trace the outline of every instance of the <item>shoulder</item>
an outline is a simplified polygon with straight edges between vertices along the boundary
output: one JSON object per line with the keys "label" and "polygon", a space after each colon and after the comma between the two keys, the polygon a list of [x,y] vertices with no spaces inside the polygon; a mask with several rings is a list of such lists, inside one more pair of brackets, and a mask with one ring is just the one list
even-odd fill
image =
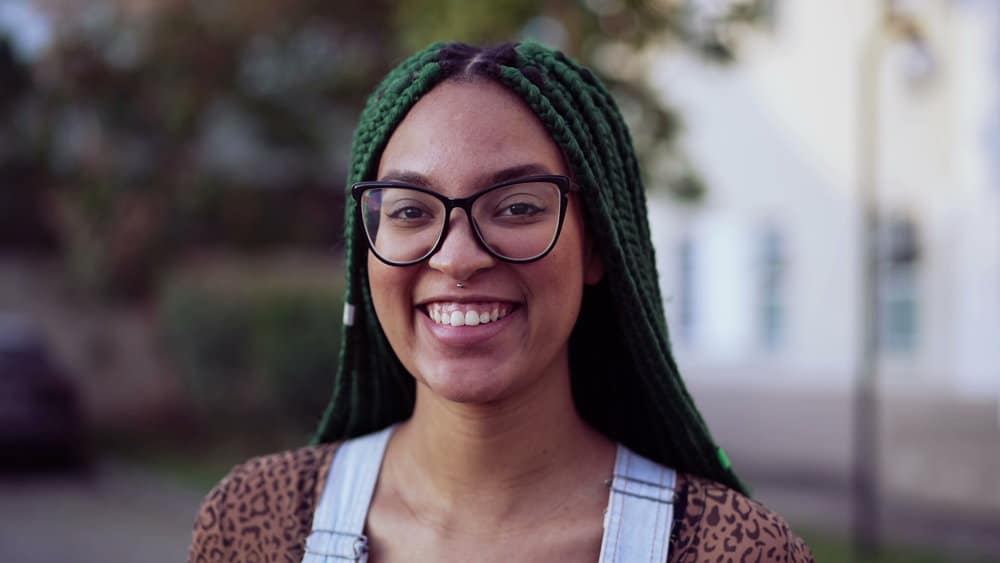
{"label": "shoulder", "polygon": [[704,561],[749,561],[807,563],[814,562],[814,557],[802,539],[795,535],[786,521],[760,503],[722,484],[695,476],[684,474],[679,477],[680,497],[677,508],[684,508],[675,518],[674,542],[669,560],[673,562],[694,563]]}
{"label": "shoulder", "polygon": [[206,496],[195,521],[188,561],[199,562],[242,560],[283,560],[289,556],[301,559],[304,539],[310,529],[313,511],[336,444],[323,444],[254,458],[233,468]]}

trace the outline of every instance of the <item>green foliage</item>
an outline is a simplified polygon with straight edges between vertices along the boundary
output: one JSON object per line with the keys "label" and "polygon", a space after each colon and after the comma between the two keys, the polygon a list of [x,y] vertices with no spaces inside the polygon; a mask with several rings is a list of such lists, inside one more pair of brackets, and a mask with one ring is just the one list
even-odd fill
{"label": "green foliage", "polygon": [[436,0],[432,1],[399,2],[394,15],[394,25],[399,31],[404,51],[415,52],[436,41],[458,41],[475,44],[492,44],[516,39],[525,23],[539,13],[540,3],[530,0],[496,0],[492,2],[469,2],[462,0]]}
{"label": "green foliage", "polygon": [[[551,0],[542,3],[529,0],[499,0],[471,3],[458,0],[419,0],[397,4],[394,21],[405,51],[416,51],[435,41],[462,41],[474,44],[491,44],[528,37],[561,49],[596,71],[610,88],[625,116],[640,160],[646,185],[655,189],[661,187],[681,201],[695,204],[705,196],[706,188],[675,147],[680,120],[647,82],[649,73],[643,62],[643,50],[652,43],[677,43],[690,46],[707,58],[721,62],[732,61],[738,48],[739,30],[766,18],[768,10],[773,9],[771,0],[745,0],[719,3],[711,7],[699,8],[697,2],[665,2],[653,0]],[[663,163],[671,169],[668,173],[660,173]]]}
{"label": "green foliage", "polygon": [[[104,296],[145,297],[172,260],[184,255],[192,241],[182,234],[214,224],[209,217],[190,215],[204,190],[285,191],[296,189],[342,193],[349,143],[358,112],[375,82],[404,55],[440,39],[485,43],[531,38],[554,44],[596,70],[613,88],[623,106],[631,105],[637,152],[644,163],[679,160],[674,141],[678,120],[647,81],[643,50],[649,44],[685,44],[722,61],[731,56],[741,29],[757,19],[768,0],[731,0],[707,11],[694,1],[614,0],[494,0],[489,2],[358,0],[266,0],[247,2],[176,0],[134,9],[124,2],[95,2],[64,12],[54,45],[36,64],[30,98],[16,113],[26,129],[21,152],[35,156],[48,177],[41,181],[61,193],[53,197],[55,230],[80,285]],[[648,177],[648,186],[684,184],[677,192],[691,200],[701,193],[682,177]],[[0,45],[0,75],[11,75],[11,85],[29,80],[29,75],[5,63]],[[221,244],[244,238],[243,222],[235,221],[232,236],[218,237]],[[0,106],[13,104],[5,89]],[[328,247],[333,238],[315,244]],[[302,246],[302,240],[280,241]],[[281,238],[272,230],[258,232]]]}
{"label": "green foliage", "polygon": [[[718,60],[729,60],[734,56],[738,41],[737,29],[764,19],[774,0],[735,0],[728,2],[709,3],[690,1],[665,2],[657,0],[549,0],[542,2],[527,0],[497,0],[471,3],[460,0],[416,0],[396,3],[393,20],[404,52],[416,51],[434,41],[462,41],[477,44],[486,44],[516,40],[526,35],[543,42],[559,39],[555,46],[590,64],[591,53],[605,43],[620,42],[637,49],[655,41],[671,40],[692,46],[705,55]],[[556,35],[546,35],[544,31],[551,31],[551,24],[561,28]],[[531,23],[541,23],[546,28],[539,37],[539,28]]]}
{"label": "green foliage", "polygon": [[[296,0],[239,3],[178,0],[137,15],[118,3],[95,3],[67,16],[53,47],[38,64],[42,79],[33,97],[36,151],[47,166],[54,221],[70,272],[80,287],[100,296],[146,297],[170,262],[203,241],[189,233],[211,231],[213,242],[237,247],[249,237],[238,216],[241,206],[282,199],[270,195],[282,191],[290,199],[322,199],[324,194],[341,194],[352,122],[371,84],[382,74],[395,52],[385,2],[353,0],[331,3]],[[254,229],[252,242],[259,247],[275,243],[327,249],[339,236],[340,207],[325,209],[336,225],[314,220],[320,207],[291,206],[298,216],[274,216],[290,206],[273,207],[267,229]],[[218,193],[226,194],[224,215],[236,221],[216,221],[195,203]],[[298,225],[319,225],[320,237],[302,233]]]}
{"label": "green foliage", "polygon": [[160,303],[167,347],[178,368],[185,387],[198,411],[207,422],[227,426],[246,419],[278,421],[299,429],[313,428],[330,394],[339,349],[343,305],[341,275],[322,283],[297,281],[293,279],[251,279],[219,281],[179,280],[168,283]]}
{"label": "green foliage", "polygon": [[315,422],[327,401],[329,393],[316,392],[320,389],[331,390],[323,382],[332,382],[337,363],[343,311],[342,291],[333,292],[328,288],[313,288],[302,290],[291,288],[271,288],[253,306],[251,337],[251,347],[255,370],[259,370],[264,380],[265,388],[274,393],[273,398],[284,412],[313,413],[308,422]]}

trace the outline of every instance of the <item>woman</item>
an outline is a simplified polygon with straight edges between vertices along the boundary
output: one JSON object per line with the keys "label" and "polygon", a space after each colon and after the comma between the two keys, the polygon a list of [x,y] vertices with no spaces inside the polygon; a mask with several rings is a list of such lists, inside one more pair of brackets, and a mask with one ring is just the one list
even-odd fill
{"label": "woman", "polygon": [[401,63],[371,96],[355,138],[346,229],[348,278],[345,338],[333,396],[313,447],[257,459],[235,468],[207,497],[195,527],[191,560],[332,561],[343,559],[390,561],[698,561],[705,560],[812,561],[811,553],[779,517],[745,496],[722,451],[715,446],[681,381],[670,353],[638,167],[628,134],[611,97],[592,74],[558,53],[533,43],[481,49],[459,44],[437,44]]}

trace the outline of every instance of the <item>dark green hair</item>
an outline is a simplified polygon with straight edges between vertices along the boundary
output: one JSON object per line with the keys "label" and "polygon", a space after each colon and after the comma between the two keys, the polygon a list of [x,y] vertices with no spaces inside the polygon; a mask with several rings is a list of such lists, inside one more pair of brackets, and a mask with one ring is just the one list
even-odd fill
{"label": "dark green hair", "polygon": [[[630,136],[612,96],[593,74],[557,51],[532,42],[483,49],[461,44],[435,44],[404,61],[385,78],[368,100],[355,135],[348,185],[373,178],[389,137],[415,103],[443,80],[491,79],[518,95],[543,124],[561,150],[581,192],[588,229],[603,262],[605,275],[599,284],[585,288],[582,308],[570,340],[571,383],[577,411],[591,426],[642,455],[683,472],[704,476],[745,492],[721,449],[716,446],[680,377],[671,352],[648,223],[644,190]],[[347,275],[345,329],[332,398],[313,442],[327,442],[369,433],[410,417],[415,399],[415,382],[391,348],[377,320],[370,297],[367,274],[367,244],[356,218],[355,201],[347,196],[345,246]]]}

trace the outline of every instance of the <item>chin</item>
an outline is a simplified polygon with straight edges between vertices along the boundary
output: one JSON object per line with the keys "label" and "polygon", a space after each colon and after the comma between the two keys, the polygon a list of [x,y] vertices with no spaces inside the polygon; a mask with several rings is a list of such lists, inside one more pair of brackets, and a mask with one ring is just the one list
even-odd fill
{"label": "chin", "polygon": [[431,370],[424,370],[422,375],[417,377],[418,383],[423,385],[435,396],[450,402],[465,404],[483,404],[492,403],[504,398],[511,386],[510,378],[498,371],[485,369],[481,366],[469,365],[447,367],[441,366]]}

